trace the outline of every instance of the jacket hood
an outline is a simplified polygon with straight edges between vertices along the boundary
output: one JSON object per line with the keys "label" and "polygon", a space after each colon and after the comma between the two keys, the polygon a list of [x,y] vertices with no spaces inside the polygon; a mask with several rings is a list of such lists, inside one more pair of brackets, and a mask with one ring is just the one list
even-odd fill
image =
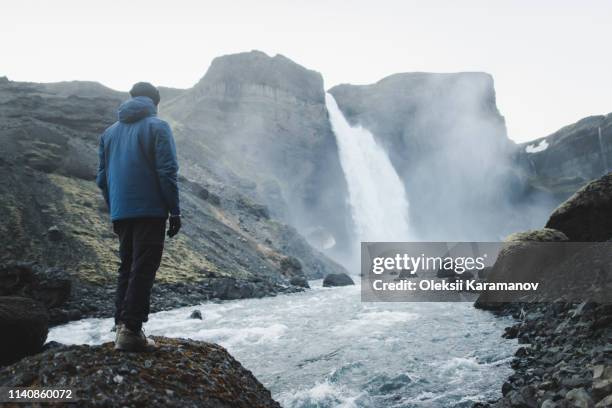
{"label": "jacket hood", "polygon": [[129,99],[121,104],[118,110],[118,121],[125,123],[132,123],[140,120],[146,117],[157,114],[157,110],[152,99],[148,97],[139,96]]}

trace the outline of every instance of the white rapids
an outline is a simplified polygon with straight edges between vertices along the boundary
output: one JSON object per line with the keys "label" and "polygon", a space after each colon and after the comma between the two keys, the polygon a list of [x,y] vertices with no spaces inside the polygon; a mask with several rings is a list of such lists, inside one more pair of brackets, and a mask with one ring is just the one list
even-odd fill
{"label": "white rapids", "polygon": [[[265,298],[211,303],[152,314],[146,326],[147,334],[196,339],[219,343],[258,378],[285,408],[362,407],[428,407],[471,406],[474,401],[485,401],[500,397],[501,384],[512,373],[509,364],[516,347],[515,342],[501,338],[504,328],[510,321],[476,309],[469,303],[361,303],[359,285],[339,288],[323,288],[320,281],[312,281],[313,289],[302,293]],[[86,319],[53,328],[48,339],[62,343],[95,344],[113,340],[112,319]],[[189,314],[196,309],[202,310],[203,320],[190,319]]]}

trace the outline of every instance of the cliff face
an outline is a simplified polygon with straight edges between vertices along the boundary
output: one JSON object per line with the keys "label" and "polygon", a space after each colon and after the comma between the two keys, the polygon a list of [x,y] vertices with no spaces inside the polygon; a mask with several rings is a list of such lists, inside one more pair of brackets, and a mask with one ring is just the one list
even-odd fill
{"label": "cliff face", "polygon": [[527,222],[508,215],[514,211],[507,203],[517,193],[519,180],[511,165],[512,142],[506,136],[504,120],[497,110],[492,77],[482,73],[437,74],[420,73],[391,75],[374,84],[365,86],[339,85],[329,90],[350,123],[363,126],[372,132],[379,143],[387,150],[393,165],[405,185],[411,206],[410,214],[418,236],[424,239],[463,240],[479,240],[496,239],[505,231],[512,231],[512,222]]}
{"label": "cliff face", "polygon": [[[116,237],[111,230],[106,207],[94,182],[97,165],[97,148],[100,133],[115,120],[117,107],[126,95],[92,83],[37,84],[12,82],[5,79],[0,82],[0,174],[0,210],[5,215],[0,223],[0,262],[27,261],[65,269],[74,281],[71,302],[77,315],[108,314],[110,299],[98,290],[114,283],[118,262]],[[214,297],[234,298],[265,295],[276,291],[297,289],[289,284],[292,278],[319,277],[344,269],[312,248],[293,228],[274,219],[264,205],[242,193],[218,182],[213,190],[182,175],[179,180],[185,227],[176,238],[168,241],[158,276],[162,302],[158,303],[154,293],[154,309],[179,306],[187,296],[191,303]],[[197,163],[210,160],[209,156],[185,147],[179,140],[178,144],[181,166],[190,169],[190,158]],[[88,288],[97,289],[92,293],[83,291]]]}
{"label": "cliff face", "polygon": [[507,143],[504,119],[497,110],[492,76],[484,73],[467,73],[445,74],[423,73],[403,73],[389,76],[371,85],[354,85],[346,84],[335,86],[329,90],[334,96],[346,117],[352,124],[360,124],[376,133],[377,138],[390,150],[404,146],[413,148],[404,152],[412,158],[424,153],[429,153],[427,149],[442,141],[461,142],[467,137],[482,139],[492,139],[501,144]]}
{"label": "cliff face", "polygon": [[179,125],[176,132],[177,139],[191,150],[204,153],[197,158],[192,156],[194,166],[186,171],[196,179],[212,173],[222,180],[228,180],[241,192],[261,201],[271,209],[272,214],[296,227],[322,248],[327,248],[335,241],[335,250],[340,251],[347,245],[350,218],[346,202],[346,186],[339,162],[336,143],[328,120],[324,97],[323,81],[320,74],[302,67],[283,56],[270,57],[257,51],[216,58],[200,82],[162,107]]}
{"label": "cliff face", "polygon": [[573,124],[567,126],[548,136],[518,145],[517,160],[521,168],[526,175],[529,183],[534,189],[559,195],[562,199],[566,198],[587,182],[599,177],[607,172],[612,171],[612,114],[587,117]]}

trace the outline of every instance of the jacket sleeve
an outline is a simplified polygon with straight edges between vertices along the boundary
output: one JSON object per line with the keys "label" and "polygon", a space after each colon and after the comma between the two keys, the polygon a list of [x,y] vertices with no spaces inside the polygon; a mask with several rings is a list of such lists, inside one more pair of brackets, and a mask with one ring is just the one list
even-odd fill
{"label": "jacket sleeve", "polygon": [[99,162],[96,180],[96,183],[101,190],[104,198],[108,207],[110,208],[107,180],[106,173],[106,162],[103,136],[101,136],[98,150]]}
{"label": "jacket sleeve", "polygon": [[179,193],[177,180],[178,176],[178,166],[175,143],[171,130],[168,124],[162,121],[158,125],[154,127],[155,151],[155,166],[163,197],[171,215],[180,215]]}

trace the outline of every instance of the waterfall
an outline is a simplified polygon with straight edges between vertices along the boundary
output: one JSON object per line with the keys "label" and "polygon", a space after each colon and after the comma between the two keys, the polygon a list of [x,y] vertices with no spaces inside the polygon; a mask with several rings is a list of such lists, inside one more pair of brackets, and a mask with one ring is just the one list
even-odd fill
{"label": "waterfall", "polygon": [[332,95],[326,93],[326,104],[332,128],[335,134],[338,146],[341,166],[347,181],[350,205],[358,241],[407,241],[413,239],[409,225],[408,213],[409,205],[406,192],[403,183],[393,167],[385,150],[377,144],[372,133],[360,126],[351,127],[343,115]]}
{"label": "waterfall", "polygon": [[602,166],[604,170],[603,175],[607,174],[610,170],[608,166],[607,159],[606,151],[605,151],[603,142],[602,137],[601,127],[598,127],[598,138],[602,162]]}

